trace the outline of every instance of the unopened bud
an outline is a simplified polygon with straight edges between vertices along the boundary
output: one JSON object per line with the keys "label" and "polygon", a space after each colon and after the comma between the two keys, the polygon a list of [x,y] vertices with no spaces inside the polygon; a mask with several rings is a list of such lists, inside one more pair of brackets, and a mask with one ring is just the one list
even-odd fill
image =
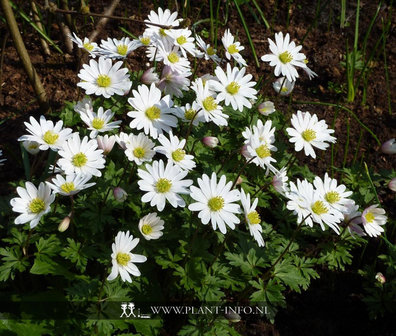
{"label": "unopened bud", "polygon": [[294,89],[295,81],[290,82],[287,78],[283,77],[279,77],[274,83],[273,81],[273,87],[276,92],[283,96],[289,95],[293,90]]}
{"label": "unopened bud", "polygon": [[242,177],[238,176],[240,177],[237,178],[236,185],[239,185],[243,183],[244,182]]}
{"label": "unopened bud", "polygon": [[375,277],[375,278],[379,283],[384,284],[386,281],[386,279],[384,275],[380,272],[378,272]]}
{"label": "unopened bud", "polygon": [[60,224],[59,223],[58,230],[59,232],[63,232],[67,230],[70,224],[71,217],[71,213],[69,213],[69,215],[64,218]]}
{"label": "unopened bud", "polygon": [[126,199],[128,195],[125,190],[120,187],[115,187],[113,191],[114,198],[119,202],[124,202]]}
{"label": "unopened bud", "polygon": [[389,183],[388,185],[389,189],[395,192],[396,192],[396,178],[393,178]]}
{"label": "unopened bud", "polygon": [[202,138],[202,143],[206,146],[210,148],[216,148],[219,142],[218,138],[209,136]]}
{"label": "unopened bud", "polygon": [[156,68],[152,67],[150,68],[144,72],[141,78],[141,81],[143,84],[150,85],[153,83],[157,83],[159,82],[159,78],[157,73],[155,73],[155,69]]}
{"label": "unopened bud", "polygon": [[386,154],[395,154],[396,152],[396,145],[395,138],[393,138],[383,143],[383,145],[381,147],[382,152]]}
{"label": "unopened bud", "polygon": [[269,101],[262,102],[264,103],[259,104],[258,109],[259,113],[263,115],[267,116],[275,112],[275,107],[273,102]]}
{"label": "unopened bud", "polygon": [[241,316],[238,314],[234,312],[230,311],[226,313],[225,316],[230,322],[236,323],[241,321]]}
{"label": "unopened bud", "polygon": [[112,150],[116,140],[116,138],[114,135],[108,136],[107,134],[103,136],[98,135],[96,139],[98,144],[98,147],[103,150],[103,154],[106,155],[112,151],[110,150]]}
{"label": "unopened bud", "polygon": [[251,158],[251,154],[249,152],[247,148],[248,148],[248,144],[247,146],[246,144],[242,146],[240,151],[241,155],[243,155],[246,159],[250,159]]}

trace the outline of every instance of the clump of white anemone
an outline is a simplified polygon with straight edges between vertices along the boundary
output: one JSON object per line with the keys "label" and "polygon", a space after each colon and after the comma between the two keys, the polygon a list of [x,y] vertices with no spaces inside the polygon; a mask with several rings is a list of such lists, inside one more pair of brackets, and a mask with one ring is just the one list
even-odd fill
{"label": "clump of white anemone", "polygon": [[281,74],[286,77],[290,82],[295,81],[297,77],[299,77],[296,67],[306,68],[305,58],[306,58],[304,54],[299,52],[302,48],[302,46],[296,46],[295,42],[290,42],[290,35],[287,33],[284,39],[282,34],[284,33],[280,32],[275,34],[275,43],[270,39],[268,39],[270,49],[272,53],[271,54],[267,54],[261,57],[261,60],[265,62],[269,62],[269,65],[275,67],[274,72],[275,76],[279,76]]}
{"label": "clump of white anemone", "polygon": [[61,148],[63,144],[71,135],[72,129],[68,128],[62,129],[63,121],[59,120],[55,125],[52,120],[46,120],[45,116],[41,116],[38,123],[34,117],[30,117],[30,123],[26,122],[24,123],[30,135],[24,135],[19,138],[18,137],[18,141],[33,141],[39,143],[39,150],[48,150],[49,148],[55,151],[57,151]]}
{"label": "clump of white anemone", "polygon": [[231,65],[227,62],[227,68],[225,73],[221,67],[215,68],[215,73],[217,77],[217,81],[212,81],[211,83],[214,90],[218,92],[217,99],[220,101],[225,101],[225,105],[228,106],[231,104],[233,109],[242,112],[244,107],[251,108],[252,106],[251,101],[255,102],[257,91],[253,88],[257,82],[251,81],[252,75],[248,73],[245,77],[246,68],[244,67],[240,70],[236,67],[231,69]]}
{"label": "clump of white anemone", "polygon": [[80,113],[81,120],[87,125],[89,130],[91,130],[90,135],[91,140],[92,139],[97,137],[98,133],[110,131],[120,127],[121,121],[117,121],[109,122],[113,117],[115,113],[109,109],[104,111],[103,107],[99,107],[98,112],[96,113],[88,109],[85,113],[83,112]]}
{"label": "clump of white anemone", "polygon": [[96,176],[100,177],[101,175],[100,169],[104,168],[105,161],[102,150],[98,149],[98,145],[96,140],[88,140],[87,135],[81,140],[78,133],[74,133],[64,144],[61,150],[59,150],[59,154],[61,157],[58,161],[59,166],[66,174],[77,173]]}
{"label": "clump of white anemone", "polygon": [[98,96],[102,95],[105,98],[110,98],[113,94],[122,95],[128,93],[131,87],[132,83],[129,78],[127,68],[120,69],[122,65],[122,61],[117,62],[113,65],[111,59],[106,59],[103,57],[99,57],[99,61],[90,60],[89,65],[84,64],[78,75],[78,76],[82,81],[76,85],[84,89],[86,94],[89,95],[94,94]]}
{"label": "clump of white anemone", "polygon": [[133,89],[133,97],[128,99],[128,103],[135,109],[126,114],[133,119],[130,124],[130,127],[139,130],[143,129],[145,134],[149,135],[155,139],[164,132],[168,132],[177,125],[177,118],[172,113],[174,112],[173,103],[169,95],[161,98],[161,91],[152,83],[149,89],[146,85],[139,85],[137,91]]}
{"label": "clump of white anemone", "polygon": [[91,178],[91,175],[77,174],[73,173],[65,176],[64,178],[61,174],[56,175],[56,177],[52,179],[52,183],[50,182],[45,182],[50,186],[54,193],[58,193],[64,196],[69,196],[77,194],[80,191],[88,188],[96,184],[95,182],[87,183]]}
{"label": "clump of white anemone", "polygon": [[254,199],[253,203],[251,205],[250,194],[246,194],[242,188],[241,190],[240,196],[241,198],[241,203],[243,208],[243,212],[245,217],[245,220],[248,225],[250,233],[254,238],[260,247],[265,246],[264,240],[261,233],[262,233],[261,219],[260,216],[256,210],[257,205],[258,201],[258,198]]}
{"label": "clump of white anemone", "polygon": [[133,239],[133,236],[129,234],[129,231],[125,232],[120,231],[115,238],[115,241],[112,245],[112,252],[111,256],[112,260],[112,269],[110,274],[106,279],[110,281],[115,279],[120,274],[122,281],[131,283],[132,281],[130,274],[134,276],[140,276],[141,274],[138,268],[134,263],[142,263],[147,260],[147,256],[131,253],[131,252],[137,245],[139,242],[138,238]]}
{"label": "clump of white anemone", "polygon": [[238,203],[234,203],[240,200],[240,192],[237,190],[232,190],[232,183],[231,181],[227,183],[225,175],[221,176],[219,181],[217,184],[217,176],[214,171],[210,179],[205,173],[199,178],[197,180],[199,187],[191,186],[190,189],[190,195],[196,202],[189,205],[188,209],[192,211],[199,211],[198,216],[204,225],[208,224],[210,220],[215,231],[218,227],[221,233],[225,234],[227,230],[226,225],[231,229],[235,229],[235,224],[241,223],[239,219],[235,214],[240,213],[240,207]]}
{"label": "clump of white anemone", "polygon": [[149,213],[149,214],[145,216],[139,221],[139,225],[138,226],[141,233],[146,240],[152,240],[159,239],[163,234],[162,230],[164,229],[164,222],[161,218],[157,216],[157,213]]}
{"label": "clump of white anemone", "polygon": [[286,131],[290,137],[289,141],[295,144],[295,149],[297,152],[303,149],[306,156],[312,156],[315,160],[316,155],[313,147],[324,150],[329,147],[329,143],[335,143],[337,139],[329,134],[334,133],[334,130],[328,128],[328,127],[324,119],[319,121],[316,114],[312,115],[308,112],[297,111],[297,114],[293,114],[291,120],[292,128],[287,128]]}
{"label": "clump of white anemone", "polygon": [[30,182],[25,182],[25,188],[21,187],[17,187],[17,192],[20,197],[18,197],[11,199],[10,203],[14,212],[21,213],[15,220],[15,224],[22,224],[30,222],[30,228],[34,228],[39,222],[42,216],[49,212],[51,203],[55,200],[55,194],[51,193],[51,188],[43,182],[40,183],[38,189]]}

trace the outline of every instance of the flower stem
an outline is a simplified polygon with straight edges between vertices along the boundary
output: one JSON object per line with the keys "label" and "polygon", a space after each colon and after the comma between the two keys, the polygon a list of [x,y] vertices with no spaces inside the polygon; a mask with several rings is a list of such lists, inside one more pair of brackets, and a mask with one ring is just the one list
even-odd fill
{"label": "flower stem", "polygon": [[245,163],[241,168],[238,173],[237,177],[235,179],[231,188],[232,189],[234,188],[237,182],[237,181],[245,167],[254,159],[254,157],[252,158],[245,162]]}

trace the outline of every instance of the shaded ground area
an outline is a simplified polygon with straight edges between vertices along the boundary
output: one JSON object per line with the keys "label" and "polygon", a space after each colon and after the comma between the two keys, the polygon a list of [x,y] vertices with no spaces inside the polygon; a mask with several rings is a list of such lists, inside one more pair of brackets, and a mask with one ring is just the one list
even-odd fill
{"label": "shaded ground area", "polygon": [[[341,64],[345,57],[346,40],[351,47],[354,37],[355,7],[348,3],[347,17],[349,26],[344,29],[339,28],[340,1],[326,1],[317,7],[312,1],[285,2],[272,0],[261,3],[264,14],[273,26],[273,32],[266,30],[264,25],[258,22],[257,12],[248,5],[241,5],[259,57],[268,52],[268,38],[273,38],[275,31],[289,32],[298,45],[303,40],[303,51],[309,59],[309,67],[320,75],[311,81],[303,73],[297,83],[292,98],[295,103],[308,101],[338,103],[348,107],[378,138],[381,143],[395,136],[396,118],[390,113],[394,106],[394,97],[388,98],[383,46],[374,47],[382,32],[383,24],[390,14],[389,4],[383,4],[368,40],[368,54],[374,52],[373,61],[369,63],[369,74],[366,85],[362,82],[357,91],[355,103],[346,104],[346,69]],[[241,329],[252,335],[276,334],[289,335],[314,335],[322,330],[322,335],[347,334],[367,334],[390,335],[387,322],[369,322],[364,305],[353,295],[355,286],[361,286],[359,280],[347,274],[335,274],[327,272],[303,295],[292,294],[288,299],[289,308],[279,314],[275,328],[256,320],[247,328],[245,324]],[[356,163],[365,162],[376,171],[395,168],[394,157],[383,155],[379,150],[380,146],[369,132],[362,129],[351,114],[333,107],[300,103],[289,106],[289,98],[276,98],[271,87],[273,78],[272,69],[260,61],[260,67],[256,68],[246,35],[237,11],[222,4],[219,17],[222,24],[228,16],[227,24],[219,28],[219,37],[228,26],[246,48],[243,54],[249,64],[248,71],[258,80],[262,75],[266,85],[261,93],[276,102],[276,107],[289,116],[298,109],[317,114],[335,128],[337,139],[334,160],[335,166],[341,167],[345,161],[346,166]],[[31,115],[38,117],[40,113],[33,91],[27,81],[11,39],[7,37],[5,24],[0,22],[0,43],[6,47],[1,50],[2,63],[0,83],[0,147],[7,162],[0,171],[0,194],[8,194],[12,189],[5,183],[23,176],[23,167],[17,138],[26,132],[23,123]],[[61,55],[52,49],[52,56],[45,56],[40,48],[39,35],[18,17],[26,46],[46,90],[53,111],[59,111],[66,101],[76,101],[83,95],[76,87],[80,61],[73,55]],[[154,5],[149,1],[123,1],[113,14],[144,20]],[[196,32],[209,31],[209,21],[199,23],[197,18],[204,19],[209,17],[209,2],[190,1],[190,19]],[[110,21],[98,39],[124,36],[120,29],[120,25],[138,37],[145,28],[140,24]],[[386,62],[391,93],[395,83],[395,62],[396,46],[393,22],[386,46]],[[359,30],[364,33],[368,28],[378,5],[369,1],[362,1]],[[329,150],[313,162],[302,155],[298,156],[300,162],[309,164],[316,174],[321,175],[327,170],[330,156]],[[59,25],[62,16],[49,15],[50,35],[62,49],[66,51]],[[138,51],[127,60],[131,70],[138,70],[149,67],[143,51]],[[76,21],[79,36],[86,36],[96,27],[90,19],[78,17]],[[388,209],[394,210],[394,195],[385,187],[379,191],[380,199]],[[106,1],[90,1],[91,12],[103,13]],[[203,74],[210,71],[211,67],[200,66],[198,73]],[[28,13],[27,3],[22,3],[22,8]],[[349,120],[349,138],[346,134]],[[70,2],[78,7],[80,2]],[[336,298],[331,302],[327,301],[332,297]],[[366,101],[362,105],[363,94]],[[317,299],[323,297],[323,302]]]}

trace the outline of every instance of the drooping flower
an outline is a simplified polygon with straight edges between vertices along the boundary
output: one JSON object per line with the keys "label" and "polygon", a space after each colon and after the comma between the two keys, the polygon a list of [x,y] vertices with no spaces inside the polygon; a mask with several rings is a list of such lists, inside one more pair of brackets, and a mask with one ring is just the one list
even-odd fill
{"label": "drooping flower", "polygon": [[106,279],[110,281],[115,279],[119,274],[121,277],[122,281],[131,283],[132,281],[130,274],[134,276],[140,276],[141,274],[139,270],[134,263],[142,263],[147,260],[147,256],[131,253],[131,252],[137,245],[139,242],[138,238],[133,239],[133,236],[129,234],[129,231],[125,232],[120,231],[115,238],[115,241],[112,245],[112,252],[111,256],[112,260],[112,270],[110,274]]}
{"label": "drooping flower", "polygon": [[274,90],[282,96],[286,96],[290,94],[293,90],[295,85],[295,81],[290,82],[286,77],[281,77],[274,81],[272,85],[273,85]]}
{"label": "drooping flower", "polygon": [[370,237],[375,237],[380,235],[384,230],[382,226],[386,224],[387,220],[387,216],[385,214],[385,210],[381,208],[378,208],[379,204],[375,204],[370,206],[363,211],[362,216],[362,220],[364,229]]}
{"label": "drooping flower", "polygon": [[25,184],[25,188],[21,187],[17,187],[17,192],[20,197],[18,197],[11,199],[10,203],[14,212],[21,213],[15,220],[15,224],[22,224],[30,222],[30,228],[34,228],[39,222],[42,216],[49,212],[51,203],[55,200],[55,194],[51,193],[51,188],[43,182],[40,183],[38,189],[31,182],[27,181]]}
{"label": "drooping flower", "polygon": [[302,48],[302,46],[296,46],[295,42],[290,42],[290,37],[288,33],[286,35],[283,39],[283,32],[275,33],[275,43],[270,39],[268,39],[270,49],[273,54],[267,54],[261,57],[261,60],[265,62],[269,62],[269,65],[275,67],[274,72],[275,76],[279,76],[281,74],[286,77],[291,82],[296,80],[299,76],[296,67],[306,68],[305,58],[306,58],[304,54],[299,52]]}
{"label": "drooping flower", "polygon": [[250,198],[250,194],[246,194],[242,188],[241,190],[240,197],[244,215],[245,216],[245,220],[248,225],[250,233],[254,238],[260,247],[265,246],[264,240],[262,236],[262,231],[261,220],[260,216],[256,210],[257,205],[258,201],[258,198],[254,199],[253,204],[251,204]]}
{"label": "drooping flower", "polygon": [[295,143],[295,149],[297,152],[303,149],[306,156],[311,156],[316,159],[316,155],[313,147],[323,150],[330,146],[328,142],[332,143],[336,143],[336,138],[330,135],[335,131],[327,128],[328,127],[324,119],[319,121],[316,114],[312,115],[308,112],[297,111],[297,114],[292,115],[291,121],[293,128],[287,128],[286,131],[291,138],[288,140],[292,143]]}
{"label": "drooping flower", "polygon": [[280,193],[281,195],[285,196],[288,191],[289,193],[289,187],[287,181],[288,181],[287,170],[287,169],[288,168],[284,167],[279,170],[280,171],[276,170],[272,180],[272,184],[276,191]]}
{"label": "drooping flower", "polygon": [[107,134],[103,136],[99,135],[98,135],[96,139],[98,144],[98,148],[102,150],[103,150],[103,154],[106,155],[110,153],[113,148],[116,141],[116,139],[115,135],[108,136]]}
{"label": "drooping flower", "polygon": [[25,148],[27,152],[33,155],[36,155],[40,150],[39,146],[41,145],[39,143],[35,141],[26,140],[22,142],[23,147]]}
{"label": "drooping flower", "polygon": [[129,78],[127,68],[120,69],[123,63],[120,60],[113,65],[111,59],[106,59],[103,57],[99,57],[99,61],[90,60],[89,65],[84,64],[78,75],[78,76],[82,81],[76,85],[84,89],[86,94],[89,95],[94,94],[98,96],[102,95],[105,98],[110,98],[113,94],[122,95],[128,93],[131,87],[132,83]]}
{"label": "drooping flower", "polygon": [[275,107],[273,102],[269,101],[262,102],[264,103],[259,104],[258,109],[259,113],[265,116],[267,116],[275,112]]}
{"label": "drooping flower", "polygon": [[146,240],[152,240],[159,239],[163,234],[162,230],[164,229],[164,222],[161,218],[157,216],[157,213],[150,213],[141,219],[140,218],[139,224],[138,226],[141,233]]}
{"label": "drooping flower", "polygon": [[192,211],[199,211],[198,216],[204,225],[208,224],[210,221],[214,230],[218,227],[221,233],[225,234],[227,230],[226,225],[231,229],[235,229],[235,224],[239,224],[240,220],[235,214],[240,213],[240,205],[234,202],[240,201],[240,192],[237,190],[231,190],[232,186],[232,181],[226,183],[226,179],[225,174],[221,176],[219,181],[217,184],[217,177],[214,171],[210,179],[205,173],[197,180],[199,188],[192,186],[190,187],[191,193],[190,195],[196,202],[189,205],[188,209]]}

